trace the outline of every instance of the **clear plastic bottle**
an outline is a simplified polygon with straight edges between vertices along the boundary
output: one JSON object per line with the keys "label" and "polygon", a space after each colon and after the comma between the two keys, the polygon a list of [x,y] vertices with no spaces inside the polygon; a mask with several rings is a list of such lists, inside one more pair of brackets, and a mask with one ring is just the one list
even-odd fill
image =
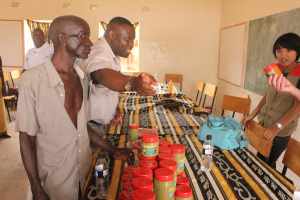
{"label": "clear plastic bottle", "polygon": [[100,152],[98,155],[98,159],[96,164],[95,167],[96,186],[96,192],[98,199],[107,199],[109,190],[109,175],[108,164],[106,160],[106,157],[105,152]]}
{"label": "clear plastic bottle", "polygon": [[202,161],[201,166],[201,170],[204,171],[209,171],[211,170],[212,162],[213,151],[214,147],[212,141],[211,142],[212,137],[211,135],[207,135],[206,140],[203,145]]}

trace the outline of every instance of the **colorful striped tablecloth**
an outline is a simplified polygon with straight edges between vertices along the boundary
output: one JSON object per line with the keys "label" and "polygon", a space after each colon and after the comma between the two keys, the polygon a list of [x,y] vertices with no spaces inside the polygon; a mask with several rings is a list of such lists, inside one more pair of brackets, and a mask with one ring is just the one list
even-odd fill
{"label": "colorful striped tablecloth", "polygon": [[[203,172],[200,170],[201,162],[202,142],[194,135],[167,135],[165,136],[160,136],[160,139],[166,139],[173,143],[178,143],[183,144],[186,148],[185,157],[186,155],[185,166],[185,176],[189,178],[193,193],[193,198],[198,200],[203,199],[207,200],[228,199],[247,199],[251,200],[266,199],[273,199],[292,200],[293,192],[296,188],[284,178],[276,171],[267,166],[246,148],[228,151],[214,148],[212,170],[209,172]],[[125,164],[120,161],[115,161],[111,160],[110,164],[112,176],[108,200],[117,200],[121,187],[120,180]],[[95,194],[94,181],[95,183],[93,168],[91,170],[84,195],[86,199],[97,199]],[[126,142],[126,135],[107,135],[106,139],[116,146],[120,147],[124,147]],[[95,163],[97,152],[101,151],[97,149],[94,155],[93,163]]]}

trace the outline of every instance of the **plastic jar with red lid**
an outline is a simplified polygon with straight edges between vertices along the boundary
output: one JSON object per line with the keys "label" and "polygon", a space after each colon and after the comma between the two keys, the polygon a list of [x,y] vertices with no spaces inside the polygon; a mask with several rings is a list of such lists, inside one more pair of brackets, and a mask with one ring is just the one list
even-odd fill
{"label": "plastic jar with red lid", "polygon": [[156,156],[154,157],[147,157],[140,155],[139,156],[139,161],[141,162],[143,160],[156,160]]}
{"label": "plastic jar with red lid", "polygon": [[191,187],[183,185],[179,185],[181,186],[177,186],[176,189],[175,196],[175,200],[192,200],[192,191]]}
{"label": "plastic jar with red lid", "polygon": [[133,173],[133,170],[137,167],[135,166],[128,166],[124,168],[123,173],[123,174],[132,173]]}
{"label": "plastic jar with red lid", "polygon": [[138,167],[134,169],[133,174],[134,178],[141,177],[145,177],[151,179],[153,179],[153,174],[152,170],[146,167]]}
{"label": "plastic jar with red lid", "polygon": [[159,168],[166,168],[171,169],[174,173],[174,190],[176,185],[177,179],[177,162],[173,160],[163,160],[159,162]]}
{"label": "plastic jar with red lid", "polygon": [[139,125],[135,124],[130,124],[129,127],[129,140],[131,141],[138,140],[138,131]]}
{"label": "plastic jar with red lid", "polygon": [[178,176],[177,179],[177,183],[176,184],[177,186],[182,185],[190,186],[189,185],[189,179],[186,177],[182,176]]}
{"label": "plastic jar with red lid", "polygon": [[158,162],[155,160],[143,160],[141,161],[140,162],[140,167],[146,167],[152,170],[153,171],[158,168]]}
{"label": "plastic jar with red lid", "polygon": [[268,78],[271,74],[272,75],[278,74],[279,77],[282,73],[276,64],[277,63],[273,63],[268,66],[264,68],[264,70]]}
{"label": "plastic jar with red lid", "polygon": [[131,195],[131,190],[125,190],[121,192],[120,193],[118,197],[119,200],[131,200],[132,198],[131,197],[132,193]]}
{"label": "plastic jar with red lid", "polygon": [[159,153],[171,153],[171,151],[170,147],[164,146],[159,146]]}
{"label": "plastic jar with red lid", "polygon": [[169,147],[171,144],[172,143],[168,140],[159,140],[159,146],[165,146]]}
{"label": "plastic jar with red lid", "polygon": [[153,157],[157,156],[158,152],[158,142],[159,138],[157,133],[150,132],[146,132],[142,134],[141,139],[141,152],[142,156],[147,157]]}
{"label": "plastic jar with red lid", "polygon": [[124,182],[122,185],[122,191],[126,190],[130,190],[131,192],[132,186],[132,181],[127,181],[129,182]]}
{"label": "plastic jar with red lid", "polygon": [[159,153],[157,156],[157,161],[160,162],[162,160],[174,160],[175,158],[173,154],[171,153]]}
{"label": "plastic jar with red lid", "polygon": [[185,146],[181,144],[172,144],[170,147],[172,152],[174,156],[174,160],[178,163],[177,174],[178,174],[182,173],[184,169],[185,153]]}
{"label": "plastic jar with red lid", "polygon": [[138,190],[134,190],[132,193],[132,200],[155,200],[155,195],[153,191],[146,189],[136,189]]}
{"label": "plastic jar with red lid", "polygon": [[153,191],[153,181],[151,179],[144,177],[136,177],[138,178],[134,178],[132,182],[132,190],[141,189],[148,189],[152,191]]}
{"label": "plastic jar with red lid", "polygon": [[163,168],[159,168],[155,170],[154,177],[154,186],[155,198],[159,200],[173,200],[174,188],[174,173],[171,169]]}
{"label": "plastic jar with red lid", "polygon": [[127,174],[123,174],[121,177],[121,182],[123,183],[131,181],[130,182],[132,181],[134,177],[133,178],[133,174],[129,173]]}

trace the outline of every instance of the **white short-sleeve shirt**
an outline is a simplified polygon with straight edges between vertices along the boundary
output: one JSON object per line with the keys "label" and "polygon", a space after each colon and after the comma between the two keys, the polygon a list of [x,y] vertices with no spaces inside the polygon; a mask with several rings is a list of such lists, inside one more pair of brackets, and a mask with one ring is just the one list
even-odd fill
{"label": "white short-sleeve shirt", "polygon": [[28,51],[25,57],[25,61],[23,69],[28,69],[36,66],[41,64],[45,62],[48,57],[54,53],[54,47],[47,42],[45,42],[45,44],[39,48],[33,48]]}
{"label": "white short-sleeve shirt", "polygon": [[[92,80],[90,83],[91,88],[90,99],[91,108],[89,120],[93,120],[99,123],[104,125],[109,124],[114,115],[116,109],[118,104],[118,92],[113,91],[106,87],[100,84],[92,84]],[[85,72],[90,78],[90,73],[96,71],[100,69],[107,68],[112,69],[116,71],[120,71],[121,67],[121,60],[119,56],[115,56],[111,48],[104,37],[101,37],[98,41],[94,42],[93,45],[92,50],[88,58],[85,60],[80,59],[78,63],[79,65]]]}

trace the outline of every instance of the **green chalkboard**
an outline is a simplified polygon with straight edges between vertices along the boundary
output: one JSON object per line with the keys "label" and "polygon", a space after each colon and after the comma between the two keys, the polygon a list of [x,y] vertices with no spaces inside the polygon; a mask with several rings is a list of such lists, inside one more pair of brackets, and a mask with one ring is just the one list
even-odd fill
{"label": "green chalkboard", "polygon": [[248,43],[245,75],[244,88],[260,95],[264,95],[267,89],[268,81],[263,69],[268,65],[274,62],[278,63],[272,52],[273,45],[278,37],[286,33],[291,32],[295,33],[300,34],[300,8],[276,14],[262,18],[250,21],[249,26]]}

